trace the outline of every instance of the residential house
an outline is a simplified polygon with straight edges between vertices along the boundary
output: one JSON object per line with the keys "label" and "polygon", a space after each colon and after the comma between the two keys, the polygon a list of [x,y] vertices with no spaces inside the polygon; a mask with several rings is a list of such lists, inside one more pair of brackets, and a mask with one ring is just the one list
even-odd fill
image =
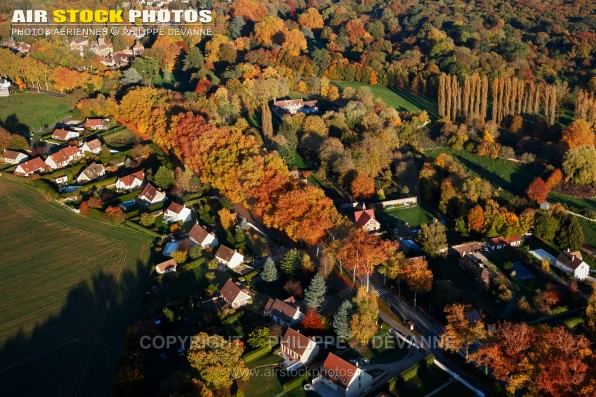
{"label": "residential house", "polygon": [[561,253],[556,259],[555,266],[561,270],[568,274],[572,274],[576,278],[580,280],[584,280],[588,276],[590,268],[588,264],[583,261],[582,255],[580,251],[571,252],[568,250]]}
{"label": "residential house", "polygon": [[65,141],[65,142],[79,137],[80,135],[78,132],[61,129],[55,129],[52,134],[52,138],[56,140]]}
{"label": "residential house", "polygon": [[252,297],[247,289],[241,289],[238,284],[229,279],[220,290],[220,295],[223,300],[233,308],[237,308],[245,305],[250,303]]}
{"label": "residential house", "polygon": [[52,179],[52,182],[56,184],[56,185],[60,185],[67,184],[68,180],[68,176],[67,175],[63,175]]}
{"label": "residential house", "polygon": [[287,370],[295,369],[307,364],[315,358],[319,351],[319,347],[314,339],[310,338],[291,328],[288,328],[280,342],[281,349],[280,353],[284,359],[284,365]]}
{"label": "residential house", "polygon": [[81,151],[84,153],[90,153],[97,154],[101,153],[102,148],[102,144],[100,140],[96,138],[97,139],[89,140],[91,141],[86,141],[81,147]]}
{"label": "residential house", "polygon": [[483,255],[477,252],[472,252],[474,253],[467,254],[459,259],[459,263],[460,267],[464,269],[470,273],[478,283],[480,283],[483,287],[488,289],[490,287],[491,275],[484,262],[482,258],[486,259]]}
{"label": "residential house", "polygon": [[539,208],[542,210],[548,210],[550,207],[550,203],[547,201],[543,201],[545,202],[539,203]]}
{"label": "residential house", "polygon": [[316,100],[306,101],[302,99],[293,99],[277,101],[278,100],[274,99],[273,106],[277,107],[282,111],[289,113],[293,115],[299,112],[307,114],[313,114],[318,111],[317,102]]}
{"label": "residential house", "polygon": [[145,48],[144,47],[138,40],[132,48],[133,55],[137,56],[141,56],[143,53]]}
{"label": "residential house", "polygon": [[69,43],[71,50],[75,51],[82,52],[89,48],[88,38],[84,37],[80,37],[82,38],[77,38],[73,40]]}
{"label": "residential house", "polygon": [[242,255],[236,251],[229,248],[223,245],[221,245],[217,251],[215,257],[220,263],[226,265],[228,268],[232,269],[238,266],[243,263],[244,259],[243,255]]}
{"label": "residential house", "polygon": [[295,299],[291,298],[284,301],[277,299],[269,299],[264,308],[264,315],[270,316],[275,322],[284,326],[292,326],[300,322],[304,316],[299,307],[295,303]]}
{"label": "residential house", "polygon": [[107,130],[109,127],[109,119],[97,118],[87,118],[84,123],[84,128],[95,131],[103,130]]}
{"label": "residential house", "polygon": [[177,271],[176,270],[177,266],[176,262],[172,259],[162,262],[155,266],[156,272],[159,274],[163,274],[173,272]]}
{"label": "residential house", "polygon": [[25,154],[20,152],[7,149],[5,149],[3,153],[3,162],[9,164],[19,164],[28,159],[28,156]]}
{"label": "residential house", "polygon": [[215,247],[218,245],[218,241],[213,233],[208,233],[207,230],[202,227],[197,223],[193,226],[189,232],[189,236],[191,243],[199,245],[203,248]]}
{"label": "residential house", "polygon": [[0,78],[0,97],[5,97],[10,96],[10,92],[9,89],[11,85],[10,81],[8,79],[4,78]]}
{"label": "residential house", "polygon": [[372,384],[372,376],[360,368],[332,353],[329,354],[321,367],[319,376],[313,380],[313,383],[321,382],[322,384],[335,391],[335,393],[324,393],[327,394],[340,395],[346,397],[354,397],[364,395],[364,391]]}
{"label": "residential house", "polygon": [[119,190],[131,190],[141,186],[143,184],[145,177],[144,171],[141,170],[134,173],[118,178],[116,184],[116,188]]}
{"label": "residential house", "polygon": [[19,164],[13,173],[14,175],[27,177],[32,175],[35,173],[40,173],[48,170],[48,167],[41,157],[35,157],[35,158]]}
{"label": "residential house", "polygon": [[191,210],[183,205],[172,202],[163,213],[163,221],[167,223],[175,223],[181,221],[184,223],[191,219]]}
{"label": "residential house", "polygon": [[463,257],[468,254],[475,252],[478,252],[482,250],[482,244],[478,242],[471,242],[454,246],[450,246],[447,251],[447,255],[458,255],[459,257]]}
{"label": "residential house", "polygon": [[365,230],[370,232],[379,230],[381,226],[379,222],[376,219],[374,209],[364,209],[355,210],[353,214],[354,216],[354,221],[357,226]]}
{"label": "residential house", "polygon": [[506,243],[502,237],[498,237],[496,238],[492,238],[488,240],[484,246],[484,251],[491,251],[503,249],[507,244]]}
{"label": "residential house", "polygon": [[51,154],[46,158],[45,162],[52,170],[64,167],[73,161],[78,160],[84,156],[77,147],[73,146],[68,146],[63,148],[58,151]]}
{"label": "residential house", "polygon": [[503,241],[507,244],[512,247],[517,247],[521,246],[521,237],[519,236],[510,236],[512,237],[503,238]]}
{"label": "residential house", "polygon": [[162,202],[166,199],[166,195],[160,190],[154,186],[149,182],[142,191],[137,197],[141,202],[142,204],[147,205],[151,205],[156,204]]}
{"label": "residential house", "polygon": [[96,180],[105,174],[105,167],[100,163],[93,163],[83,170],[77,178],[77,183],[85,183]]}

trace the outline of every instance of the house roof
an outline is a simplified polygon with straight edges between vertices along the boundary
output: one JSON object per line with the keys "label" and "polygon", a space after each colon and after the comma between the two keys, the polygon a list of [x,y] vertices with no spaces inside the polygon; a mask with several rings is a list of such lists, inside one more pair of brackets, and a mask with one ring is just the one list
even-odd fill
{"label": "house roof", "polygon": [[474,251],[478,251],[482,249],[482,245],[478,242],[470,242],[472,243],[468,243],[454,246],[450,247],[457,252],[461,255],[462,255],[468,252]]}
{"label": "house roof", "polygon": [[52,138],[62,140],[64,141],[68,139],[69,134],[73,133],[74,132],[70,131],[62,129],[55,129],[52,134]]}
{"label": "house roof", "polygon": [[226,301],[231,303],[235,301],[238,297],[243,292],[248,295],[247,291],[243,291],[239,286],[230,279],[228,280],[221,289],[220,292],[221,295]]}
{"label": "house roof", "polygon": [[374,209],[367,209],[369,210],[365,210],[355,211],[354,214],[355,222],[358,227],[364,227],[371,219],[375,219]]}
{"label": "house roof", "polygon": [[144,181],[145,175],[143,170],[141,170],[134,173],[118,178],[118,180],[126,186],[131,186],[134,182],[136,180]]}
{"label": "house roof", "polygon": [[94,150],[100,148],[102,144],[100,140],[96,138],[90,141],[85,142],[85,144],[89,149],[90,150]]}
{"label": "house roof", "polygon": [[139,197],[144,197],[149,201],[153,201],[158,194],[159,193],[161,193],[157,188],[150,183],[148,183],[140,194]]}
{"label": "house roof", "polygon": [[81,153],[78,147],[74,146],[68,146],[60,150],[61,151],[67,156],[70,158]]}
{"label": "house roof", "polygon": [[100,119],[89,119],[89,118],[85,120],[84,126],[86,127],[90,127],[103,126],[104,124],[104,119],[98,118]]}
{"label": "house roof", "polygon": [[60,150],[48,156],[48,159],[50,159],[56,164],[58,164],[69,161],[69,156],[65,153],[63,149]]}
{"label": "house roof", "polygon": [[302,356],[310,344],[315,342],[311,340],[311,339],[297,331],[291,328],[288,328],[281,341],[281,345],[286,347],[289,350],[294,352],[300,356]]}
{"label": "house roof", "polygon": [[416,256],[418,257],[413,257],[408,259],[408,262],[411,264],[425,264],[426,262],[426,260],[424,256]]}
{"label": "house roof", "polygon": [[105,167],[100,163],[93,163],[80,173],[82,174],[80,175],[85,175],[89,180],[93,180],[98,178],[99,177],[104,173],[105,173]]}
{"label": "house roof", "polygon": [[297,106],[301,106],[299,107],[305,106],[312,107],[316,106],[317,102],[317,100],[304,101],[301,97],[300,99],[291,99],[278,101],[276,100],[274,101],[274,105],[277,106],[284,108],[286,107]]}
{"label": "house roof", "polygon": [[155,266],[161,272],[163,272],[167,270],[172,267],[175,269],[177,266],[176,262],[173,259],[169,259],[169,260],[163,262]]}
{"label": "house roof", "polygon": [[576,269],[583,263],[583,259],[581,254],[578,250],[574,252],[562,252],[557,258],[557,260],[563,263],[567,267],[571,269]]}
{"label": "house roof", "polygon": [[20,168],[22,169],[24,173],[29,173],[34,172],[41,169],[47,169],[47,167],[41,157],[37,157],[22,163],[16,168]]}
{"label": "house roof", "polygon": [[189,232],[189,237],[193,240],[199,244],[202,244],[209,235],[209,233],[201,226],[198,223],[193,226]]}
{"label": "house roof", "polygon": [[17,160],[19,156],[26,156],[27,158],[27,155],[20,152],[7,149],[5,149],[3,153],[3,158],[7,159],[16,160]]}
{"label": "house roof", "polygon": [[226,262],[230,262],[236,252],[236,251],[229,248],[223,245],[221,245],[217,251],[215,256],[221,259]]}
{"label": "house roof", "polygon": [[186,208],[185,206],[174,202],[171,202],[167,209],[167,211],[169,211],[179,214]]}
{"label": "house roof", "polygon": [[512,237],[503,238],[503,241],[508,244],[510,245],[513,243],[520,242],[521,240],[520,236],[510,236]]}
{"label": "house roof", "polygon": [[356,373],[358,368],[345,360],[332,353],[329,353],[321,368],[322,375],[330,381],[346,389],[351,382]]}
{"label": "house roof", "polygon": [[299,311],[299,308],[291,305],[278,299],[269,299],[264,309],[265,313],[276,317],[286,322],[289,322],[294,319],[294,318]]}

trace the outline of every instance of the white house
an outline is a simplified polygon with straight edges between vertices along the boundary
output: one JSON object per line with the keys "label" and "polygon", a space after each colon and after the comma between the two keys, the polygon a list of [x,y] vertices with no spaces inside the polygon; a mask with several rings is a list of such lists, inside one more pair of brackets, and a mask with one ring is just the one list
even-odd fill
{"label": "white house", "polygon": [[3,162],[9,164],[19,164],[28,159],[28,156],[25,154],[20,152],[7,149],[5,149],[3,153]]}
{"label": "white house", "polygon": [[312,339],[289,327],[280,342],[281,348],[280,354],[284,359],[284,366],[289,370],[295,369],[309,363],[318,354],[319,348],[315,341]]}
{"label": "white house", "polygon": [[170,259],[166,261],[159,264],[155,266],[156,272],[159,274],[163,274],[173,272],[177,271],[176,270],[177,266],[176,262],[172,259]]}
{"label": "white house", "polygon": [[183,205],[178,204],[174,202],[172,202],[163,213],[163,221],[167,223],[173,223],[181,221],[184,223],[191,219],[191,210]]}
{"label": "white house", "polygon": [[141,186],[143,184],[145,177],[144,171],[141,170],[136,172],[117,179],[116,186],[117,190],[131,190]]}
{"label": "white house", "polygon": [[223,300],[233,308],[237,308],[245,305],[251,303],[251,296],[248,290],[242,289],[235,283],[230,279],[229,279],[220,290],[220,295]]}
{"label": "white house", "polygon": [[41,157],[37,157],[22,163],[18,165],[13,173],[15,175],[28,177],[35,173],[40,173],[48,170],[49,167],[44,162]]}
{"label": "white house", "polygon": [[90,141],[86,141],[81,147],[81,151],[84,153],[90,153],[97,154],[101,153],[102,148],[102,144],[100,140],[96,138]]}
{"label": "white house", "polygon": [[62,185],[67,183],[68,181],[68,176],[64,175],[57,177],[51,180],[57,185]]}
{"label": "white house", "polygon": [[229,248],[223,245],[221,245],[217,251],[215,257],[220,263],[226,265],[228,268],[232,269],[238,266],[243,263],[244,259],[243,255],[242,255],[236,251]]}
{"label": "white house", "polygon": [[294,305],[295,301],[291,298],[284,301],[277,299],[269,299],[264,309],[264,315],[269,316],[277,323],[286,326],[291,326],[300,322],[305,315],[300,311],[299,307]]}
{"label": "white house", "polygon": [[72,139],[78,138],[80,135],[78,132],[61,129],[55,129],[52,134],[52,138],[57,140],[64,141],[68,141]]}
{"label": "white house", "polygon": [[215,247],[218,245],[218,241],[214,234],[208,232],[202,227],[198,223],[193,226],[189,232],[189,236],[191,243],[202,246],[202,248]]}
{"label": "white house", "polygon": [[84,127],[87,129],[96,131],[103,130],[107,130],[109,127],[109,119],[97,118],[93,119],[87,118],[84,123]]}
{"label": "white house", "polygon": [[555,266],[560,269],[569,274],[573,274],[574,277],[578,279],[583,280],[588,276],[590,268],[588,264],[584,262],[581,254],[579,251],[571,252],[567,251],[561,253],[557,258]]}
{"label": "white house", "polygon": [[93,163],[83,170],[77,178],[77,183],[84,183],[92,181],[97,179],[105,174],[105,167],[100,163]]}
{"label": "white house", "polygon": [[152,184],[148,183],[143,190],[137,197],[143,204],[150,205],[156,204],[162,202],[166,199],[166,195],[160,190],[153,186]]}
{"label": "white house", "polygon": [[83,157],[83,155],[77,147],[73,146],[67,146],[52,154],[47,157],[45,163],[53,170],[67,166],[70,162],[75,161]]}
{"label": "white house", "polygon": [[319,376],[313,380],[313,384],[320,382],[325,386],[336,392],[334,393],[324,393],[327,394],[339,395],[347,397],[355,397],[365,394],[363,393],[372,383],[372,376],[360,368],[344,360],[333,353],[329,354],[321,367]]}
{"label": "white house", "polygon": [[273,105],[288,113],[293,114],[300,112],[307,114],[313,114],[318,111],[317,100],[304,101],[301,97],[300,99],[291,99],[278,101],[274,99]]}

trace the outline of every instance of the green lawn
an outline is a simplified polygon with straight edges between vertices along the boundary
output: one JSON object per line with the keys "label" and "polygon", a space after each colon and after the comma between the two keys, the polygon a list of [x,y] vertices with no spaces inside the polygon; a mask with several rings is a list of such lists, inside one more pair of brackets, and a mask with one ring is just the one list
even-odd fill
{"label": "green lawn", "polygon": [[407,111],[417,113],[422,110],[426,110],[430,117],[434,119],[438,118],[437,106],[436,102],[427,98],[409,93],[405,91],[384,86],[378,85],[372,85],[364,83],[354,82],[332,81],[336,85],[342,90],[347,87],[352,87],[357,89],[361,87],[366,87],[370,88],[373,94],[377,97],[381,98],[386,104],[395,108],[400,111]]}
{"label": "green lawn", "polygon": [[113,372],[119,360],[125,330],[135,318],[143,293],[152,239],[126,228],[112,226],[81,217],[56,204],[45,201],[37,192],[27,185],[0,178],[0,221],[5,232],[0,240],[0,296],[2,303],[0,314],[0,381],[5,395],[75,395],[98,396],[107,394]]}
{"label": "green lawn", "polygon": [[417,206],[418,207],[404,208],[387,208],[379,211],[390,216],[393,220],[396,223],[400,221],[407,223],[409,226],[416,227],[421,226],[419,225],[430,223],[434,217],[430,212],[421,207]]}
{"label": "green lawn", "polygon": [[577,219],[581,225],[584,232],[585,242],[592,247],[596,247],[596,222],[591,222],[586,219],[577,217]]}
{"label": "green lawn", "polygon": [[103,135],[103,140],[110,148],[118,150],[129,147],[133,145],[141,140],[138,136],[131,131],[127,129],[122,129],[122,130],[107,134]]}
{"label": "green lawn", "polygon": [[[69,109],[64,98],[41,94],[27,92],[14,94],[9,97],[4,97],[0,98],[0,121],[8,127],[11,132],[17,132],[22,133],[26,127],[30,131],[51,126],[69,114]],[[21,126],[15,126],[15,120],[6,120],[13,115],[16,116],[16,122],[24,124],[25,127]]]}
{"label": "green lawn", "polygon": [[414,397],[418,396],[422,397],[433,391],[448,381],[450,376],[445,372],[433,365],[429,367],[421,365],[416,376],[406,382],[398,381],[395,390],[393,391],[393,395],[398,396],[403,396]]}
{"label": "green lawn", "polygon": [[555,192],[551,192],[548,197],[549,202],[560,202],[567,205],[569,209],[574,210],[574,206],[576,210],[584,208],[588,208],[596,211],[596,198],[588,198],[586,199],[573,197],[565,195]]}
{"label": "green lawn", "polygon": [[524,196],[528,185],[535,177],[541,174],[541,170],[537,169],[532,165],[519,164],[505,159],[485,157],[476,155],[463,150],[457,150],[446,148],[438,148],[424,151],[426,156],[434,159],[441,153],[447,153],[463,164],[471,175],[478,176],[489,181],[496,188],[500,188],[509,193],[516,196]]}

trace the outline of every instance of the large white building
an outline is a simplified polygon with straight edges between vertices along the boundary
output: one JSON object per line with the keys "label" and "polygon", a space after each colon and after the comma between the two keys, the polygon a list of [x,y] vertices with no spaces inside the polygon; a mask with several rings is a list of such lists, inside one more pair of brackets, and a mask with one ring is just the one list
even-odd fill
{"label": "large white building", "polygon": [[281,348],[280,353],[284,360],[284,365],[287,370],[291,370],[296,369],[312,361],[316,356],[318,354],[319,348],[315,341],[312,339],[289,327],[281,340],[280,344]]}

